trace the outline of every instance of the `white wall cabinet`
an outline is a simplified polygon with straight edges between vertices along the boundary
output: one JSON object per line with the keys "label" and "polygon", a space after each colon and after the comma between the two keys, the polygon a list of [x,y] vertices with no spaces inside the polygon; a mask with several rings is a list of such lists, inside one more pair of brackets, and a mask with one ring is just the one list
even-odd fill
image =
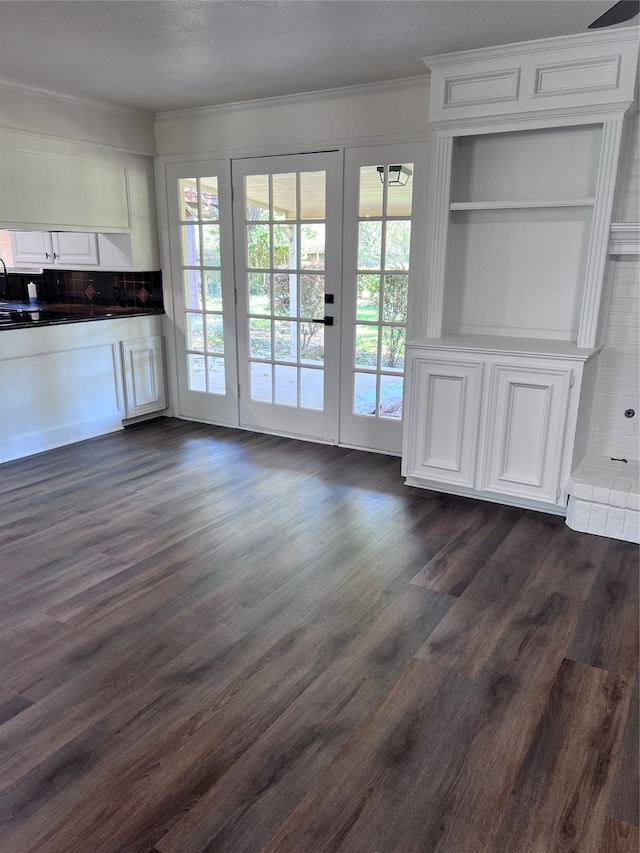
{"label": "white wall cabinet", "polygon": [[408,377],[403,462],[403,472],[408,485],[448,491],[520,506],[563,513],[566,500],[566,485],[575,455],[584,454],[583,440],[577,428],[578,418],[590,401],[595,379],[595,359],[593,350],[579,350],[559,342],[549,346],[530,340],[531,350],[524,356],[521,341],[504,338],[489,339],[478,336],[474,345],[469,338],[422,339],[407,346]]}
{"label": "white wall cabinet", "polygon": [[108,271],[130,271],[141,268],[135,263],[132,235],[128,233],[116,234],[89,233],[85,232],[9,231],[13,260],[13,268],[30,267],[77,269],[85,269],[90,268]]}
{"label": "white wall cabinet", "polygon": [[130,419],[155,413],[166,408],[162,339],[161,335],[121,342],[124,377],[126,417]]}
{"label": "white wall cabinet", "polygon": [[11,233],[11,243],[14,266],[37,266],[48,267],[57,266],[65,268],[78,266],[91,267],[99,265],[97,235],[92,233],[71,232],[16,231]]}

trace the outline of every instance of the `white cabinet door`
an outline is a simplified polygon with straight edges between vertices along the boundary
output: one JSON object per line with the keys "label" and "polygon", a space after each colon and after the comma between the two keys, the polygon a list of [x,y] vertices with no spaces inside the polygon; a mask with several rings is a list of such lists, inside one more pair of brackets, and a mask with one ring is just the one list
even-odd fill
{"label": "white cabinet door", "polygon": [[51,233],[40,231],[15,231],[10,233],[14,266],[53,265],[53,253]]}
{"label": "white cabinet door", "polygon": [[407,476],[433,481],[474,488],[483,362],[418,357],[413,360],[408,403],[407,450]]}
{"label": "white cabinet door", "polygon": [[55,263],[62,266],[73,265],[94,266],[98,264],[98,256],[97,235],[93,233],[75,232],[52,232],[53,253]]}
{"label": "white cabinet door", "polygon": [[131,418],[163,410],[166,406],[162,345],[162,336],[151,337],[121,341],[124,374],[126,417]]}
{"label": "white cabinet door", "polygon": [[558,502],[558,492],[572,375],[572,370],[564,365],[535,367],[530,365],[497,362],[491,364],[484,434],[482,472],[479,488],[485,491],[554,503]]}

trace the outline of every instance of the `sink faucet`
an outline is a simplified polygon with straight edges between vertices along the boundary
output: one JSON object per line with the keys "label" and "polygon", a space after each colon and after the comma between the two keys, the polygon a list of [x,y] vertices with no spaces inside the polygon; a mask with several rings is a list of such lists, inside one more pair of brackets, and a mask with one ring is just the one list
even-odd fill
{"label": "sink faucet", "polygon": [[3,259],[0,256],[0,262],[2,265],[4,271],[3,276],[3,284],[0,290],[0,298],[4,299],[8,297],[9,287],[9,278],[6,265]]}

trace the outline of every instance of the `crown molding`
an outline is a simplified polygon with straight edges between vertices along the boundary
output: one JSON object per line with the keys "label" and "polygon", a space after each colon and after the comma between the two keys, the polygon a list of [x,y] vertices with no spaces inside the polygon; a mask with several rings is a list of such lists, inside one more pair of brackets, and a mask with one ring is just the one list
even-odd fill
{"label": "crown molding", "polygon": [[225,113],[283,106],[293,106],[306,103],[312,103],[329,100],[381,93],[398,91],[428,86],[430,77],[429,73],[415,77],[403,78],[388,81],[335,88],[281,96],[277,96],[203,107],[190,108],[156,113],[156,120],[170,120],[176,118],[188,118],[200,116],[214,116]]}
{"label": "crown molding", "polygon": [[619,255],[629,255],[640,256],[640,224],[636,223],[612,223],[610,231],[609,254],[614,256]]}
{"label": "crown molding", "polygon": [[134,117],[154,119],[154,112],[125,106],[103,101],[90,99],[20,82],[7,78],[0,78],[0,88],[20,93],[36,95],[54,100],[105,112]]}
{"label": "crown molding", "polygon": [[423,62],[430,68],[439,67],[469,62],[508,57],[516,55],[534,54],[551,50],[564,50],[571,48],[593,46],[596,42],[598,45],[615,44],[626,41],[638,42],[640,35],[640,28],[635,26],[616,29],[593,31],[585,33],[520,42],[422,57]]}

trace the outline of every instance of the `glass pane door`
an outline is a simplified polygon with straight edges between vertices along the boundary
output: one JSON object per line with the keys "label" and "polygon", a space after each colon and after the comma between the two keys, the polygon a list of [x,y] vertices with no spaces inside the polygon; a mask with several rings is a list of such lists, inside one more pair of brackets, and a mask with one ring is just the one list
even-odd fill
{"label": "glass pane door", "polygon": [[231,199],[228,165],[219,161],[187,166],[172,164],[167,166],[167,185],[175,194],[170,210],[172,271],[176,338],[179,409],[180,416],[227,425],[238,425],[234,314],[234,293],[232,272]]}
{"label": "glass pane door", "polygon": [[347,151],[345,195],[345,246],[343,347],[340,443],[399,454],[401,450],[404,377],[404,351],[408,333],[413,337],[419,327],[420,297],[424,249],[421,234],[425,233],[425,209],[424,165],[427,161],[426,152],[417,144]]}
{"label": "glass pane door", "polygon": [[332,153],[263,158],[233,162],[234,192],[235,197],[237,318],[240,395],[240,422],[242,426],[333,442],[337,404],[338,354],[337,321],[340,245],[339,153]]}

